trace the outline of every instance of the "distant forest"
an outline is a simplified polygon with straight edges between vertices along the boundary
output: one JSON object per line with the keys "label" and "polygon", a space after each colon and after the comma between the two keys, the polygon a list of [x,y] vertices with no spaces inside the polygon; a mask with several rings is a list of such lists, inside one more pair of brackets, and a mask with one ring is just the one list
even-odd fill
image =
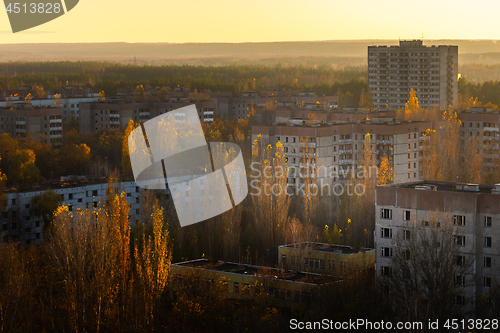
{"label": "distant forest", "polygon": [[[0,63],[0,90],[10,90],[22,86],[40,86],[47,90],[51,89],[62,88],[68,85],[95,88],[104,91],[107,96],[115,96],[118,88],[135,87],[140,84],[147,86],[165,86],[174,87],[181,86],[200,91],[231,91],[234,95],[247,90],[270,88],[297,89],[314,92],[319,95],[339,95],[342,106],[359,106],[360,97],[368,91],[366,66],[347,66],[340,68],[334,68],[325,64],[313,66],[304,65],[294,66],[279,63],[273,66],[257,65],[206,66],[176,65],[148,66],[128,65],[97,61],[81,62],[61,61],[63,62],[16,62]],[[467,99],[471,97],[483,104],[490,103],[500,105],[500,63],[493,65],[460,65],[459,93]]]}

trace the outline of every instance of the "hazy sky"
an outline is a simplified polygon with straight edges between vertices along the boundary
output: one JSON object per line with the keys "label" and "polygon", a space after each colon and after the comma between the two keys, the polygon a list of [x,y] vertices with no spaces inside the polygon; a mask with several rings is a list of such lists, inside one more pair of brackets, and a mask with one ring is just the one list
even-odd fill
{"label": "hazy sky", "polygon": [[408,2],[401,0],[310,0],[306,1],[290,0],[255,0],[251,1],[231,0],[182,0],[178,1],[154,0],[80,0],[79,4],[71,11],[56,20],[23,32],[12,34],[6,11],[0,15],[0,43],[53,42],[225,42],[292,41],[348,39],[412,39],[421,37],[423,32],[425,39],[500,39],[500,29],[498,23],[500,0],[477,0],[473,1],[455,0],[424,0]]}

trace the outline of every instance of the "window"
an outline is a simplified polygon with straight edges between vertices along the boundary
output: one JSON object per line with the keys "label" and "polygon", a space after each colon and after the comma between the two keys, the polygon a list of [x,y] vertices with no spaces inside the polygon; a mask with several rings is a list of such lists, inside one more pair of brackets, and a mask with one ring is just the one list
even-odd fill
{"label": "window", "polygon": [[239,284],[240,283],[234,282],[233,287],[233,292],[235,293],[239,293]]}
{"label": "window", "polygon": [[79,198],[78,201],[78,203],[82,203],[82,198]]}
{"label": "window", "polygon": [[465,226],[465,216],[459,215],[454,215],[453,220],[454,225],[457,226]]}
{"label": "window", "polygon": [[335,269],[335,261],[331,260],[328,260],[327,263],[329,272],[330,271],[334,271]]}
{"label": "window", "polygon": [[492,243],[492,241],[491,237],[484,237],[484,247],[490,248]]}
{"label": "window", "polygon": [[486,268],[491,268],[492,264],[492,258],[490,257],[484,257],[483,260],[483,266]]}
{"label": "window", "polygon": [[98,190],[93,190],[92,192],[92,196],[98,196]]}
{"label": "window", "polygon": [[461,246],[465,246],[465,236],[455,235],[454,237],[454,241],[456,245]]}
{"label": "window", "polygon": [[490,216],[485,216],[484,221],[484,227],[491,227],[492,225],[492,217]]}
{"label": "window", "polygon": [[455,296],[455,304],[460,305],[464,305],[465,303],[465,297],[462,295],[459,295]]}
{"label": "window", "polygon": [[490,288],[491,286],[491,277],[484,277],[483,279],[484,287]]}
{"label": "window", "polygon": [[455,256],[454,261],[455,261],[455,265],[460,266],[464,266],[465,261],[465,257],[463,256]]}
{"label": "window", "polygon": [[16,205],[16,199],[12,199],[12,205]]}
{"label": "window", "polygon": [[460,286],[464,286],[465,284],[465,276],[461,275],[457,275],[456,277],[455,275],[455,284]]}
{"label": "window", "polygon": [[392,229],[388,228],[381,228],[381,237],[384,238],[392,238]]}
{"label": "window", "polygon": [[277,136],[276,138],[276,142],[279,142],[280,140],[280,136]]}
{"label": "window", "polygon": [[29,203],[28,205],[27,203],[25,206],[26,209],[29,209],[30,207]]}
{"label": "window", "polygon": [[411,217],[411,215],[410,211],[404,211],[403,216],[403,220],[406,221],[410,221]]}
{"label": "window", "polygon": [[405,260],[410,260],[411,258],[411,254],[410,250],[404,250],[403,253]]}
{"label": "window", "polygon": [[281,256],[282,260],[282,265],[285,266],[286,266],[286,255],[283,255]]}
{"label": "window", "polygon": [[390,276],[390,267],[386,266],[382,266],[381,269],[381,274],[384,276]]}
{"label": "window", "polygon": [[68,211],[73,211],[73,205],[68,205]]}
{"label": "window", "polygon": [[381,256],[384,257],[392,257],[392,248],[388,247],[382,247],[381,250]]}
{"label": "window", "polygon": [[288,137],[285,137],[285,142],[288,143],[289,141],[288,142]]}
{"label": "window", "polygon": [[429,221],[422,221],[422,226],[427,227],[429,227]]}
{"label": "window", "polygon": [[381,218],[384,219],[392,219],[392,209],[381,209]]}
{"label": "window", "polygon": [[406,240],[410,240],[411,238],[411,231],[409,230],[404,230],[403,234],[403,238]]}

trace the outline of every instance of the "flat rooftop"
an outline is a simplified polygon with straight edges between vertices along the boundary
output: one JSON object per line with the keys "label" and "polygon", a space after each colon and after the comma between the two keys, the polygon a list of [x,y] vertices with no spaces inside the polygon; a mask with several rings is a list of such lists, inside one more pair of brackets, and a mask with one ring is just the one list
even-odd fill
{"label": "flat rooftop", "polygon": [[194,269],[199,269],[209,271],[234,274],[244,275],[270,279],[312,284],[319,285],[340,281],[342,278],[306,272],[297,272],[295,271],[269,267],[250,265],[229,262],[221,261],[215,262],[204,259],[198,259],[190,261],[174,263],[172,266],[182,267],[186,267]]}
{"label": "flat rooftop", "polygon": [[359,248],[348,246],[334,244],[305,242],[303,243],[299,243],[283,245],[279,246],[279,248],[289,248],[296,249],[311,250],[320,252],[324,252],[349,255],[350,254],[361,253],[370,251],[374,251],[374,249],[368,248]]}
{"label": "flat rooftop", "polygon": [[434,181],[422,180],[422,181],[399,183],[380,186],[384,187],[403,188],[421,190],[435,191],[458,192],[481,193],[489,193],[500,194],[500,184],[493,185],[483,184],[460,183],[456,182]]}

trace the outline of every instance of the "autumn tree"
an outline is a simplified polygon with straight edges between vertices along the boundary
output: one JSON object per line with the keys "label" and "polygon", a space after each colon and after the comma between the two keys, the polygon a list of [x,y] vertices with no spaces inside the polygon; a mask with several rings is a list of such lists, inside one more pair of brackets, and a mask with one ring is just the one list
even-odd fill
{"label": "autumn tree", "polygon": [[134,102],[144,102],[146,101],[146,97],[145,90],[143,86],[144,85],[138,85],[136,88],[134,98]]}
{"label": "autumn tree", "polygon": [[258,249],[259,253],[264,256],[269,263],[275,262],[277,257],[277,245],[282,244],[285,240],[285,231],[289,222],[288,212],[290,205],[290,198],[288,194],[287,180],[288,170],[283,150],[283,146],[280,142],[276,143],[275,149],[272,145],[262,146],[260,135],[253,143],[253,165],[256,170],[249,189],[254,207],[253,211],[254,221],[254,230],[259,235],[260,243]]}
{"label": "autumn tree", "polygon": [[44,99],[45,97],[45,91],[43,87],[37,85],[35,88],[35,95],[36,99]]}
{"label": "autumn tree", "polygon": [[165,87],[163,87],[159,90],[158,95],[159,100],[163,100],[162,101],[166,100],[167,96],[167,91]]}
{"label": "autumn tree", "polygon": [[144,228],[144,232],[135,241],[134,250],[135,272],[136,287],[139,294],[140,301],[138,310],[140,315],[138,319],[141,324],[138,328],[143,328],[150,329],[153,324],[154,316],[160,314],[161,309],[158,308],[161,297],[166,288],[169,274],[172,255],[171,252],[171,243],[168,229],[164,219],[163,209],[156,205],[151,216],[151,226],[146,226],[139,222],[138,228]]}
{"label": "autumn tree", "polygon": [[484,183],[483,168],[484,156],[481,149],[482,143],[478,137],[473,137],[464,141],[464,144],[462,154],[462,162],[461,179],[466,182],[479,184]]}
{"label": "autumn tree", "polygon": [[424,140],[422,152],[422,163],[421,161],[423,179],[434,180],[457,181],[460,174],[460,156],[459,133],[461,122],[457,117],[457,113],[450,106],[448,110],[443,113],[439,131],[432,130],[428,129],[424,135]]}
{"label": "autumn tree", "polygon": [[41,173],[35,164],[36,157],[34,152],[30,149],[20,149],[13,152],[9,159],[10,164],[8,178],[11,183],[18,185],[35,184],[43,181],[43,177],[39,174]]}
{"label": "autumn tree", "polygon": [[60,203],[63,199],[62,195],[58,194],[52,190],[48,190],[35,196],[31,199],[31,203],[30,214],[35,216],[42,217],[44,223],[43,227],[45,232],[47,231],[52,221],[53,215],[57,209]]}
{"label": "autumn tree", "polygon": [[[425,222],[414,219],[410,221],[394,235],[394,243],[398,245],[393,247],[393,253],[390,267],[384,273],[380,283],[389,287],[388,301],[394,308],[395,312],[400,315],[402,320],[427,322],[427,320],[445,319],[462,315],[464,309],[456,301],[456,297],[465,296],[465,290],[473,284],[471,276],[473,264],[475,258],[460,252],[456,244],[454,227],[449,214],[430,213]],[[471,300],[467,300],[465,304],[470,304]]]}
{"label": "autumn tree", "polygon": [[337,244],[341,245],[343,244],[343,240],[342,229],[338,228],[337,224],[334,224],[333,228],[331,228],[327,225],[326,224],[322,232],[321,237],[323,243],[333,244]]}
{"label": "autumn tree", "polygon": [[81,175],[85,174],[85,170],[86,166],[91,164],[91,151],[89,146],[84,143],[78,144],[69,143],[64,145],[59,152],[65,157],[61,159],[61,166],[63,174],[68,175]]}
{"label": "autumn tree", "polygon": [[138,125],[131,119],[128,124],[122,139],[122,156],[121,160],[122,172],[124,175],[128,175],[132,174],[132,168],[130,160],[129,150],[128,139],[130,134]]}
{"label": "autumn tree", "polygon": [[394,175],[393,166],[390,162],[387,155],[383,154],[381,162],[378,171],[377,186],[379,186],[383,185],[390,184],[393,182]]}
{"label": "autumn tree", "polygon": [[364,88],[363,88],[360,94],[359,107],[366,107],[367,103],[366,96],[365,97],[365,92]]}

